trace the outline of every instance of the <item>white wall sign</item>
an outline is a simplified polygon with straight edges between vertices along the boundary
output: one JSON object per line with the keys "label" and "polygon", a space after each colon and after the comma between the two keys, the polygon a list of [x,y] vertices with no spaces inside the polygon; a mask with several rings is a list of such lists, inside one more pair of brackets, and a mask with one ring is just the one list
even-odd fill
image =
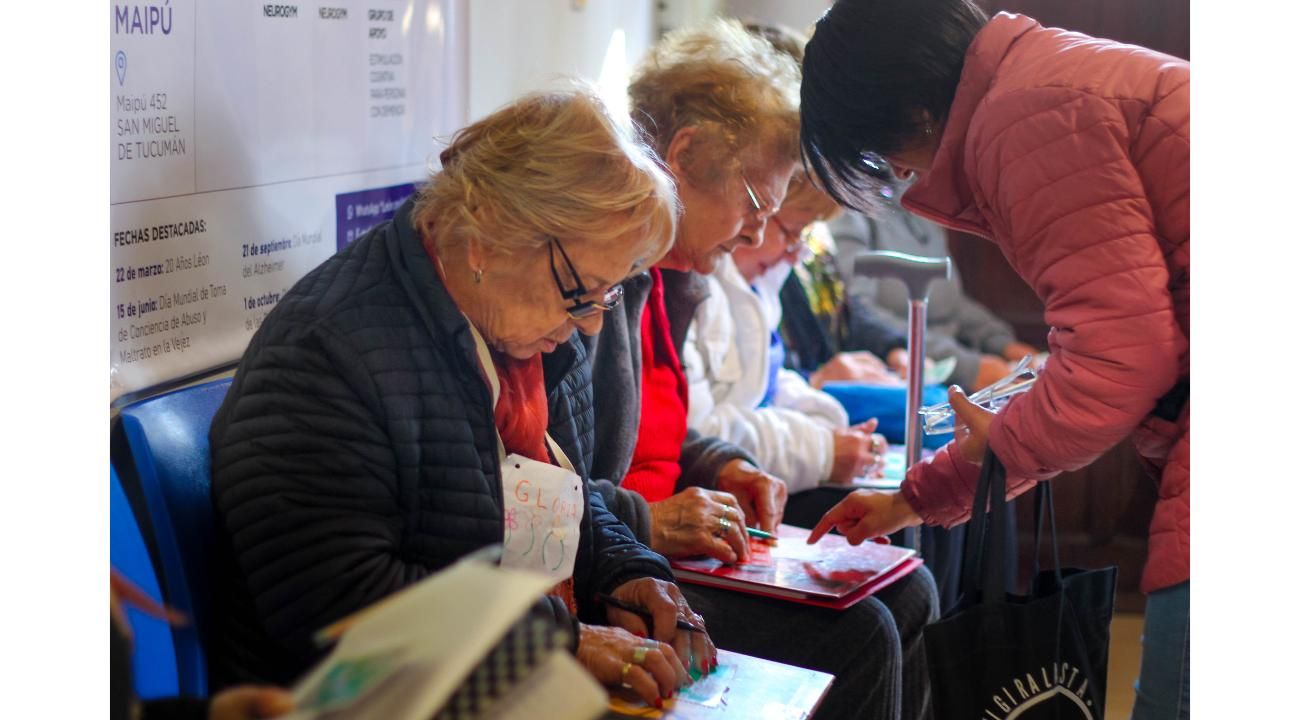
{"label": "white wall sign", "polygon": [[155,0],[150,4],[112,4],[110,18],[111,288],[110,384],[112,398],[236,360],[262,320],[295,281],[392,210],[427,174],[438,143],[464,124],[466,116],[465,0],[393,0],[247,3],[216,0]]}

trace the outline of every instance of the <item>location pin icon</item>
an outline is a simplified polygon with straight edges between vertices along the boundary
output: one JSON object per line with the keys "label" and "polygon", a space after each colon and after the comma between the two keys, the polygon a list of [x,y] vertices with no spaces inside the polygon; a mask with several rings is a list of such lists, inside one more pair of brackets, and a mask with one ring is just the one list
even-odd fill
{"label": "location pin icon", "polygon": [[117,76],[119,80],[119,85],[123,85],[124,82],[127,64],[127,58],[125,52],[120,50],[116,53],[115,60],[115,67]]}

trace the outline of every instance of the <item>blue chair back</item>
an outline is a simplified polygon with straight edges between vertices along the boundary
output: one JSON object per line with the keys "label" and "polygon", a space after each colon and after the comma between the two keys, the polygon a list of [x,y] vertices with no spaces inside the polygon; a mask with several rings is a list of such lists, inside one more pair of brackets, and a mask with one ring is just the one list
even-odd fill
{"label": "blue chair back", "polygon": [[[126,613],[132,635],[132,674],[136,696],[145,700],[176,696],[179,690],[177,661],[171,629],[164,620],[152,617],[127,605]],[[158,579],[139,524],[115,470],[110,465],[110,564],[124,577],[157,602],[162,603],[162,595]]]}
{"label": "blue chair back", "polygon": [[161,563],[165,598],[171,606],[187,614],[194,621],[188,626],[173,628],[181,693],[203,698],[207,694],[207,669],[202,633],[207,624],[209,561],[213,539],[212,522],[209,433],[211,423],[230,386],[231,379],[223,379],[170,392],[132,404],[121,411],[121,421],[139,477],[154,532]]}

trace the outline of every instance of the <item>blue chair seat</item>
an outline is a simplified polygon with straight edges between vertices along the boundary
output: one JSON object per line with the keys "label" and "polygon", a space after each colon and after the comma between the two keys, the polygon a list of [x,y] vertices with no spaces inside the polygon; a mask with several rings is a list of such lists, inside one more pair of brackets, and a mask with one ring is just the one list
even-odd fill
{"label": "blue chair seat", "polygon": [[[171,629],[165,621],[148,615],[127,605],[126,612],[132,636],[132,674],[136,695],[143,700],[176,696],[179,688],[177,662]],[[153,561],[149,554],[140,526],[115,470],[110,465],[110,562],[112,567],[151,598],[161,604],[163,597]]]}
{"label": "blue chair seat", "polygon": [[169,605],[191,617],[191,625],[173,628],[180,693],[203,698],[207,693],[207,667],[202,635],[207,621],[209,561],[212,543],[212,511],[210,491],[210,453],[208,435],[211,423],[232,382],[228,378],[177,390],[132,404],[121,411],[120,418],[138,477],[153,530],[162,571],[164,597]]}

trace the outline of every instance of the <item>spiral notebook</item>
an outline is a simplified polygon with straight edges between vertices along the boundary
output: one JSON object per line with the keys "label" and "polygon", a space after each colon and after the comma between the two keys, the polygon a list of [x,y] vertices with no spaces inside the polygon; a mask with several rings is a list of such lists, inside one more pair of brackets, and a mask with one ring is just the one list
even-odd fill
{"label": "spiral notebook", "polygon": [[836,609],[847,608],[903,577],[923,563],[914,550],[869,542],[853,547],[842,535],[828,534],[815,545],[807,545],[808,530],[782,524],[777,531],[778,541],[775,545],[758,539],[750,539],[751,561],[730,566],[711,558],[698,558],[671,562],[678,581],[728,589]]}

